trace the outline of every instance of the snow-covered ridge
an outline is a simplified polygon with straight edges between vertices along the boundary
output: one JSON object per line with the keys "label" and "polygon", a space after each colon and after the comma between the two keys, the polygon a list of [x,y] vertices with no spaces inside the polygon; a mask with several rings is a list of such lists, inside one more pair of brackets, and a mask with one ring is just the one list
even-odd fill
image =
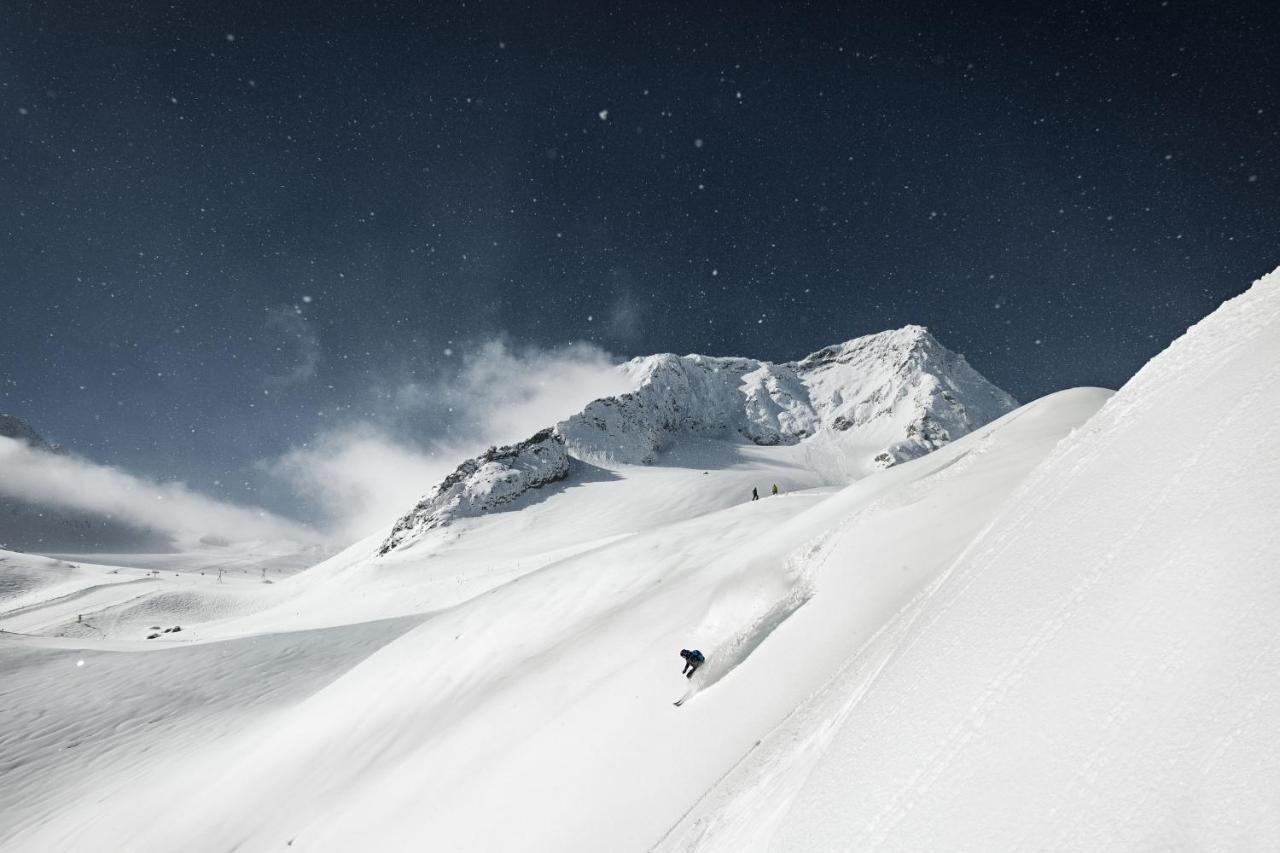
{"label": "snow-covered ridge", "polygon": [[601,465],[652,464],[684,435],[748,441],[761,446],[793,445],[821,435],[828,438],[842,465],[842,470],[862,472],[890,466],[923,455],[990,422],[1017,407],[1016,401],[976,372],[963,357],[946,349],[922,326],[909,326],[829,346],[796,362],[777,364],[753,359],[661,354],[634,359],[621,367],[637,382],[635,391],[590,402],[583,411],[519,444],[493,449],[462,464],[396,524],[380,551],[383,555],[419,533],[448,524],[452,520],[486,513],[536,488],[568,477],[570,457]]}
{"label": "snow-covered ridge", "polygon": [[724,437],[737,434],[759,445],[795,444],[822,431],[841,432],[891,424],[885,443],[872,454],[880,468],[925,454],[1016,408],[1016,401],[976,372],[963,357],[946,349],[922,326],[909,327],[863,337],[820,350],[796,362],[778,364],[750,359],[661,354],[634,360],[625,367],[641,380],[636,391],[596,401],[556,427],[574,456],[602,463],[650,464],[684,432]]}
{"label": "snow-covered ridge", "polygon": [[565,478],[569,472],[569,457],[562,439],[550,427],[517,444],[492,448],[479,456],[464,462],[406,515],[399,520],[379,551],[384,555],[411,535],[444,525],[454,518],[478,515],[514,500],[526,492]]}

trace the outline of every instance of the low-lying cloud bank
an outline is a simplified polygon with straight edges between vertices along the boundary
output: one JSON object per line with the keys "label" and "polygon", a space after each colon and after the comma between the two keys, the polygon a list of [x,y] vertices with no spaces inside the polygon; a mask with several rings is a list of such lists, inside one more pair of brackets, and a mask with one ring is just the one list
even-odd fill
{"label": "low-lying cloud bank", "polygon": [[266,477],[290,491],[299,509],[289,514],[316,520],[315,529],[263,509],[224,502],[199,493],[180,482],[158,482],[82,458],[35,448],[20,440],[0,437],[0,496],[73,514],[104,517],[172,538],[178,548],[198,548],[211,541],[238,543],[269,541],[310,544],[322,539],[332,545],[346,544],[392,523],[464,460],[491,446],[516,442],[577,412],[592,400],[628,391],[635,384],[613,358],[597,346],[577,345],[554,349],[516,348],[499,339],[483,343],[458,356],[457,369],[429,380],[413,377],[372,388],[365,409],[370,416],[334,428],[258,466]]}
{"label": "low-lying cloud bank", "polygon": [[390,522],[409,509],[428,488],[452,470],[463,457],[419,448],[399,441],[379,426],[363,421],[321,435],[306,447],[293,449],[282,456],[263,464],[264,469],[329,522],[329,535],[340,541],[353,541]]}
{"label": "low-lying cloud bank", "polygon": [[181,482],[160,483],[78,457],[35,448],[23,441],[0,436],[0,496],[67,512],[108,517],[141,528],[147,528],[171,536],[180,547],[198,547],[202,538],[235,543],[253,541],[288,541],[301,544],[316,541],[316,534],[302,525],[257,508],[228,504],[195,492]]}
{"label": "low-lying cloud bank", "polygon": [[458,372],[431,380],[411,379],[377,389],[377,397],[384,402],[377,421],[363,420],[326,432],[305,447],[296,448],[262,466],[328,520],[334,537],[349,541],[393,522],[462,461],[483,451],[486,447],[518,441],[573,414],[593,400],[627,391],[635,384],[605,350],[582,344],[556,349],[514,348],[500,339],[481,344],[462,358]]}

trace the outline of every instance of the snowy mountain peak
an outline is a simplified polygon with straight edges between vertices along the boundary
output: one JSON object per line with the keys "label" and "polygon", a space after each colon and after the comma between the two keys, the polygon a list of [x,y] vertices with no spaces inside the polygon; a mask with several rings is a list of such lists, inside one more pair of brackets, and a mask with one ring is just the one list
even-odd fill
{"label": "snowy mountain peak", "polygon": [[816,410],[823,413],[824,425],[838,431],[889,421],[905,430],[904,440],[893,442],[875,455],[876,463],[885,466],[924,454],[977,428],[1018,406],[1015,400],[972,368],[964,357],[944,347],[923,326],[910,325],[903,328],[854,339],[816,352],[791,365],[808,387]]}
{"label": "snowy mountain peak", "polygon": [[1013,410],[1018,403],[971,368],[963,357],[944,348],[923,326],[908,327],[857,338],[818,351],[796,362],[777,364],[748,358],[658,354],[634,359],[621,367],[636,385],[634,391],[593,401],[579,413],[515,445],[493,449],[462,464],[396,524],[380,551],[385,554],[419,533],[511,503],[526,492],[568,477],[572,458],[602,466],[654,464],[684,438],[719,439],[731,445],[745,441],[760,447],[794,446],[806,441],[806,463],[830,483],[843,483],[936,449]]}
{"label": "snowy mountain peak", "polygon": [[876,333],[852,339],[819,350],[790,365],[801,371],[817,368],[834,362],[847,363],[864,354],[880,355],[899,354],[905,357],[912,353],[932,348],[944,349],[924,326],[908,325],[899,329]]}
{"label": "snowy mountain peak", "polygon": [[636,391],[590,403],[583,412],[556,426],[574,455],[602,463],[650,464],[683,433],[743,437],[758,445],[794,444],[823,432],[873,428],[864,438],[885,437],[869,458],[880,468],[919,456],[1016,408],[1016,401],[973,370],[963,357],[946,349],[922,326],[909,327],[862,337],[822,349],[796,362],[777,364],[745,358],[661,355],[636,359],[625,366],[639,383]]}

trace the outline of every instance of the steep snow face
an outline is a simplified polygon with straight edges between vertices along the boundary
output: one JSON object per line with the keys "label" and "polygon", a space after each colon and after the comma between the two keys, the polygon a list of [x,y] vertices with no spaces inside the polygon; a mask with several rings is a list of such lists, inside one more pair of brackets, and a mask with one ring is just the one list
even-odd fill
{"label": "steep snow face", "polygon": [[384,555],[411,536],[443,525],[454,519],[478,515],[514,501],[525,493],[565,478],[569,472],[569,459],[563,440],[549,428],[518,444],[491,449],[480,456],[466,461],[447,477],[409,513],[398,521],[379,551]]}
{"label": "steep snow face", "polygon": [[821,432],[852,433],[873,449],[869,461],[882,468],[922,455],[1015,409],[1016,401],[977,373],[962,357],[944,348],[921,326],[910,327],[860,338],[819,351],[795,363],[777,364],[749,359],[659,355],[633,361],[628,367],[640,380],[635,392],[598,400],[556,427],[573,455],[605,464],[651,464],[683,434],[743,437],[758,445],[794,444]]}
{"label": "steep snow face", "polygon": [[1149,363],[1085,425],[1063,440],[962,556],[806,703],[694,809],[658,850],[705,851],[1193,849],[1260,850],[1280,847],[1280,753],[1274,730],[1280,715],[1280,636],[1276,630],[1280,451],[1280,270],[1218,309]]}

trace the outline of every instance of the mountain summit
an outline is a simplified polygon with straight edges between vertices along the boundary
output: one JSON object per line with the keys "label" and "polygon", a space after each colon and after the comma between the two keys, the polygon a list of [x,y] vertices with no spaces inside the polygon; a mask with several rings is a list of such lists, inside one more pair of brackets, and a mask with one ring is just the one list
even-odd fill
{"label": "mountain summit", "polygon": [[651,464],[684,433],[723,438],[735,434],[760,446],[794,444],[823,433],[845,433],[885,440],[869,460],[880,468],[924,454],[1016,408],[1016,401],[976,372],[963,357],[946,349],[922,326],[907,326],[902,329],[866,336],[820,350],[796,362],[777,364],[751,359],[661,354],[637,359],[624,366],[639,382],[634,392],[598,400],[556,427],[574,456],[602,463]]}
{"label": "mountain summit", "polygon": [[[768,447],[804,445],[810,466],[821,469],[826,479],[840,484],[935,450],[1016,408],[1017,402],[974,370],[962,356],[945,348],[923,327],[913,325],[832,345],[794,362],[778,364],[753,359],[664,354],[637,358],[621,366],[637,385],[634,391],[593,401],[579,413],[519,443],[491,450],[460,465],[397,523],[380,551],[385,554],[419,533],[511,503],[529,491],[571,477],[575,463],[599,466],[652,465],[689,438]],[[698,467],[717,467],[703,459]]]}

